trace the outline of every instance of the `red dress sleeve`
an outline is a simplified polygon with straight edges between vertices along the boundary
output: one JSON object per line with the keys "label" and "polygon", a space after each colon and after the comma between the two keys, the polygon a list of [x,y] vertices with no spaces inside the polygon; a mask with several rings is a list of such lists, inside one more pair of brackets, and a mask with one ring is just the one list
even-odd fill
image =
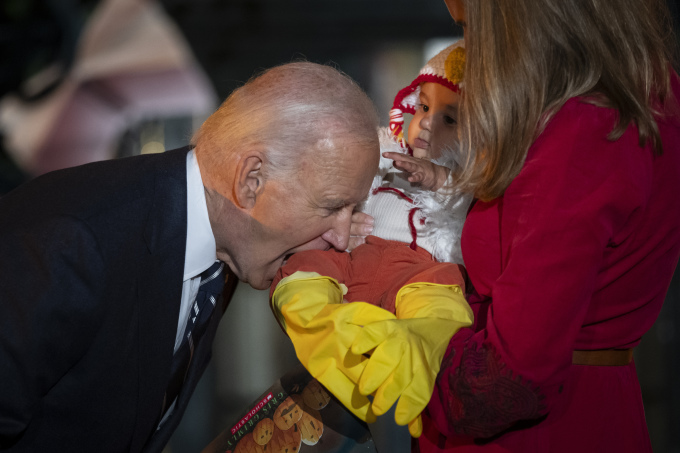
{"label": "red dress sleeve", "polygon": [[428,411],[439,431],[448,436],[490,437],[521,421],[538,420],[549,412],[558,398],[571,363],[572,352],[596,287],[608,247],[614,247],[633,231],[650,193],[652,175],[650,149],[639,147],[637,131],[632,125],[619,140],[612,142],[607,137],[617,121],[613,111],[572,98],[555,116],[530,149],[523,168],[501,198],[486,203],[478,202],[470,212],[463,233],[462,246],[469,277],[478,294],[469,297],[479,316],[474,329],[464,329],[454,335],[447,350]]}

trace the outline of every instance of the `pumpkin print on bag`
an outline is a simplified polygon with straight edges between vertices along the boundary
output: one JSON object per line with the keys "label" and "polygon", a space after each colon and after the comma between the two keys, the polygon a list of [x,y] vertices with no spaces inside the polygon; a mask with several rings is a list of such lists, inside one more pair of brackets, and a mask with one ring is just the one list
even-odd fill
{"label": "pumpkin print on bag", "polygon": [[273,420],[269,418],[265,418],[259,422],[254,429],[253,434],[253,438],[257,444],[263,446],[267,444],[270,440],[273,434],[275,427]]}
{"label": "pumpkin print on bag", "polygon": [[296,453],[299,451],[301,444],[301,435],[296,426],[292,427],[294,428],[283,431],[277,428],[275,428],[273,436],[267,447],[269,452],[274,453]]}
{"label": "pumpkin print on bag", "polygon": [[300,432],[303,443],[307,445],[316,445],[320,439],[323,433],[323,424],[321,416],[319,412],[309,407],[306,407],[299,422],[297,422],[297,426]]}
{"label": "pumpkin print on bag", "polygon": [[262,446],[256,443],[252,436],[244,436],[238,443],[233,453],[265,453],[265,447]]}
{"label": "pumpkin print on bag", "polygon": [[302,391],[302,396],[306,405],[312,409],[319,410],[325,407],[330,402],[330,396],[326,389],[315,379],[312,379]]}
{"label": "pumpkin print on bag", "polygon": [[282,402],[276,410],[273,417],[274,422],[280,430],[285,431],[291,428],[298,421],[299,421],[302,415],[302,409],[296,400],[301,401],[301,397],[298,395],[291,395]]}

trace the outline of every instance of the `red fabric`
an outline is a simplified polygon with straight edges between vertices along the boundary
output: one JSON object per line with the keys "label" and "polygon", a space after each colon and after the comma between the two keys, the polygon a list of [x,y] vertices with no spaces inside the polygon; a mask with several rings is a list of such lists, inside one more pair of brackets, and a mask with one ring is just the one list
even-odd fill
{"label": "red fabric", "polygon": [[396,295],[401,287],[409,283],[424,282],[453,285],[458,284],[465,291],[464,269],[460,265],[434,261],[430,253],[419,247],[414,251],[405,243],[385,240],[374,236],[368,236],[365,243],[356,248],[350,253],[331,250],[326,251],[314,250],[295,253],[278,272],[271,286],[272,291],[281,279],[297,271],[308,271],[331,277],[346,285],[349,289],[344,299],[350,302],[361,301],[380,306],[394,313],[394,304]]}
{"label": "red fabric", "polygon": [[[616,112],[572,99],[558,112],[530,149],[523,169],[500,199],[474,204],[463,229],[462,248],[469,278],[474,290],[468,299],[477,316],[474,329],[462,329],[451,339],[429,408],[425,434],[417,441],[420,451],[483,452],[651,452],[635,365],[612,367],[571,365],[572,349],[633,348],[657,318],[680,254],[680,119],[676,103],[667,103],[667,115],[659,123],[665,153],[656,157],[650,147],[639,148],[637,130],[633,125],[614,143],[606,138],[616,122]],[[674,93],[680,94],[679,82],[674,78]],[[516,386],[501,386],[512,380]]]}

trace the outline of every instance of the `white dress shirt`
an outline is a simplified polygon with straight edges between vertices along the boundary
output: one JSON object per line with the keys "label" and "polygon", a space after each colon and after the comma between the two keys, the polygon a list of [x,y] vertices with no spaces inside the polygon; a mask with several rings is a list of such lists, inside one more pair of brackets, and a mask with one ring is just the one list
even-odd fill
{"label": "white dress shirt", "polygon": [[[210,224],[202,179],[195,154],[193,150],[187,154],[186,162],[187,182],[187,232],[184,269],[181,302],[174,351],[175,353],[181,344],[188,319],[200,285],[200,274],[214,263],[216,259],[216,245]],[[157,427],[158,430],[174,411],[176,398],[171,404]]]}
{"label": "white dress shirt", "polygon": [[174,348],[176,352],[180,345],[193,302],[197,295],[200,282],[200,274],[211,266],[216,261],[216,244],[209,220],[203,183],[195,154],[193,150],[187,154],[187,234],[182,293],[176,340]]}

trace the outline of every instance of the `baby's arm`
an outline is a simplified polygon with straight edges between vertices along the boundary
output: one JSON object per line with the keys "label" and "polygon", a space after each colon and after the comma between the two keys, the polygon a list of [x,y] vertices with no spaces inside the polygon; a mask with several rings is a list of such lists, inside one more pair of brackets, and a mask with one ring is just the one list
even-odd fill
{"label": "baby's arm", "polygon": [[424,190],[435,191],[439,190],[444,184],[449,176],[450,170],[446,167],[435,164],[428,160],[413,157],[406,154],[391,152],[385,152],[382,156],[394,160],[394,167],[409,174],[408,179],[409,182],[419,184]]}

